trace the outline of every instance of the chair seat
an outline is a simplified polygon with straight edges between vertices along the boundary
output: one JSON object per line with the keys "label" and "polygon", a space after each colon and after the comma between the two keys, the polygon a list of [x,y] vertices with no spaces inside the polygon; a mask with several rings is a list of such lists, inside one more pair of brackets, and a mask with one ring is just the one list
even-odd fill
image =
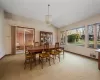
{"label": "chair seat", "polygon": [[60,49],[56,49],[60,52],[62,52],[64,50]]}
{"label": "chair seat", "polygon": [[31,54],[26,54],[26,58],[31,58],[36,56],[34,54],[30,55]]}
{"label": "chair seat", "polygon": [[41,53],[39,56],[43,58],[50,57],[50,54],[48,53]]}
{"label": "chair seat", "polygon": [[51,55],[56,55],[60,54],[60,52],[55,50],[52,50],[51,53]]}
{"label": "chair seat", "polygon": [[30,55],[26,55],[26,58],[32,58],[32,56]]}

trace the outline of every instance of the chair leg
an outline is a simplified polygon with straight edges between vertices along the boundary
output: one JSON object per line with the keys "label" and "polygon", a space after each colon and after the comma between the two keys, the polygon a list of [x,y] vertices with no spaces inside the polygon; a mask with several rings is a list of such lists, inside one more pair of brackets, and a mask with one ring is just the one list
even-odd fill
{"label": "chair leg", "polygon": [[55,58],[53,54],[53,62],[55,65]]}
{"label": "chair leg", "polygon": [[39,57],[39,65],[40,63],[40,55]]}
{"label": "chair leg", "polygon": [[46,57],[46,61],[47,63],[47,59]]}
{"label": "chair leg", "polygon": [[36,66],[36,53],[34,57],[35,64]]}
{"label": "chair leg", "polygon": [[32,68],[32,59],[29,59],[30,67],[30,71]]}
{"label": "chair leg", "polygon": [[48,61],[49,59],[49,66],[51,66],[50,59],[49,57]]}
{"label": "chair leg", "polygon": [[55,58],[56,60],[56,56],[55,54]]}
{"label": "chair leg", "polygon": [[64,58],[64,49],[63,51],[63,60]]}
{"label": "chair leg", "polygon": [[43,70],[43,57],[41,60],[41,66]]}
{"label": "chair leg", "polygon": [[60,61],[60,54],[58,55],[59,57],[59,63]]}
{"label": "chair leg", "polygon": [[25,59],[24,65],[24,69],[26,69],[26,61]]}

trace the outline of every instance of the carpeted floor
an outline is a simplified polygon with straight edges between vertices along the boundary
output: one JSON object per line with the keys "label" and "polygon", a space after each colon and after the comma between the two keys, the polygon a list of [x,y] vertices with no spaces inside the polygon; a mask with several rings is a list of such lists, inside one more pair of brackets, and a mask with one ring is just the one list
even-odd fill
{"label": "carpeted floor", "polygon": [[51,66],[48,65],[48,63],[44,64],[44,69],[41,69],[41,65],[40,65],[37,63],[36,67],[33,63],[33,68],[34,69],[30,70],[28,64],[27,67],[24,71],[24,54],[20,54],[12,56],[8,56],[4,58],[1,60],[0,61],[0,80],[100,80],[100,71],[98,69],[98,65],[97,61],[76,55],[65,52],[65,57],[64,59],[62,58],[60,63],[58,59],[56,59],[56,63],[54,65],[53,62],[51,62]]}

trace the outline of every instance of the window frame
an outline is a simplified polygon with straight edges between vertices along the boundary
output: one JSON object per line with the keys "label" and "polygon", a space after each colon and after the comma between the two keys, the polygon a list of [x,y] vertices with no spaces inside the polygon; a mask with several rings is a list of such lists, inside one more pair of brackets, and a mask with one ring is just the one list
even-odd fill
{"label": "window frame", "polygon": [[[86,31],[85,30],[85,26],[83,26],[81,27],[74,28],[72,29],[66,30],[66,41],[68,45],[71,45],[80,46],[84,47],[85,45],[85,37],[84,40],[84,44],[82,45],[78,45],[72,44],[68,42],[68,33],[67,32],[71,30],[79,29],[80,28],[84,28],[84,36]],[[73,34],[73,33],[72,32],[72,34]]]}

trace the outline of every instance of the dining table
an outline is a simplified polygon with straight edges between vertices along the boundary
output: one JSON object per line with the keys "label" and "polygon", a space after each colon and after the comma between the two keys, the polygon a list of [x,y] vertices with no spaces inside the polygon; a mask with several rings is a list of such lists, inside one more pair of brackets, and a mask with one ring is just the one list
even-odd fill
{"label": "dining table", "polygon": [[[35,61],[35,66],[37,64],[36,61],[36,54],[41,54],[43,50],[48,50],[43,48],[45,47],[43,46],[38,46],[34,47],[31,47],[27,48],[27,51],[31,54],[35,55],[34,59]],[[62,50],[63,56],[64,59],[64,47],[60,47],[62,46],[55,48],[55,45],[49,45],[49,50],[56,50],[54,49],[58,50],[58,49]],[[40,62],[39,61],[39,63],[40,63]],[[32,63],[31,64],[32,66]],[[32,68],[32,67],[31,66],[31,68]]]}
{"label": "dining table", "polygon": [[[44,49],[45,51],[44,46],[38,46],[36,47],[32,47],[28,49],[27,49],[29,53],[32,53],[33,54],[42,52]],[[49,45],[49,49],[51,50],[55,49],[55,45]],[[64,47],[59,46],[57,49],[61,49],[63,53],[64,56]]]}

